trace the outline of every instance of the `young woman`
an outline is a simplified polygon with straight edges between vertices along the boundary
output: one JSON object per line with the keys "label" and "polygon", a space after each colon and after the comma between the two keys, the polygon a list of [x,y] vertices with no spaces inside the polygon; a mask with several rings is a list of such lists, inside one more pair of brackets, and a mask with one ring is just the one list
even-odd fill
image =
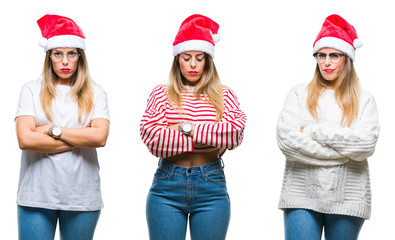
{"label": "young woman", "polygon": [[16,127],[19,146],[22,150],[21,169],[17,198],[19,239],[40,240],[53,239],[58,219],[61,239],[68,240],[85,240],[93,238],[95,228],[103,205],[101,196],[99,170],[96,148],[105,146],[109,128],[109,114],[106,93],[102,88],[92,82],[89,75],[87,59],[84,52],[85,46],[85,38],[81,30],[73,20],[65,17],[54,15],[46,15],[37,21],[43,36],[39,44],[44,47],[46,52],[42,79],[28,82],[22,87],[16,117]]}
{"label": "young woman", "polygon": [[365,218],[369,220],[371,208],[371,196],[369,174],[367,158],[373,154],[379,133],[379,125],[375,101],[372,95],[365,91],[361,90],[353,64],[355,57],[355,49],[361,46],[355,30],[347,21],[337,15],[327,17],[314,44],[314,56],[318,62],[313,80],[307,85],[303,84],[295,86],[289,93],[279,119],[277,129],[277,140],[280,148],[287,159],[279,208],[284,209],[285,239],[321,239],[323,229],[327,240],[357,239]]}
{"label": "young woman", "polygon": [[226,187],[225,179],[221,157],[227,149],[233,149],[242,143],[246,115],[239,109],[239,103],[236,96],[232,90],[221,85],[213,60],[214,54],[214,40],[218,39],[217,33],[219,25],[209,18],[201,15],[192,15],[183,21],[173,44],[173,51],[174,59],[170,74],[170,83],[166,85],[158,85],[152,92],[148,100],[148,104],[140,125],[141,137],[151,153],[161,159],[150,190],[147,201],[147,221],[151,240],[178,240],[185,239],[187,223],[189,219],[191,238],[195,240],[216,240],[225,239],[230,217],[230,203]]}

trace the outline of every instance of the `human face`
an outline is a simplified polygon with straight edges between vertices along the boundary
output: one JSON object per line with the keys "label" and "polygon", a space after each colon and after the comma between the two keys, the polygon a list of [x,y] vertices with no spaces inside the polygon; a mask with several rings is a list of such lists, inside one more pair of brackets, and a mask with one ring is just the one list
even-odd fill
{"label": "human face", "polygon": [[196,86],[199,82],[202,76],[205,64],[205,53],[200,51],[188,51],[180,54],[179,60],[180,68],[182,74],[186,80],[186,85],[192,86]]}
{"label": "human face", "polygon": [[73,74],[77,71],[79,54],[76,48],[53,48],[50,57],[51,57],[52,67],[58,78],[58,80],[57,84],[64,85],[71,85],[72,79]]}
{"label": "human face", "polygon": [[329,86],[330,87],[334,87],[336,81],[340,75],[343,71],[345,65],[346,57],[347,56],[340,57],[340,61],[336,63],[333,63],[328,55],[331,53],[337,53],[342,54],[342,52],[338,50],[331,48],[323,48],[318,51],[318,53],[323,53],[327,55],[325,61],[321,62],[317,62],[319,66],[320,72],[323,77],[327,82]]}

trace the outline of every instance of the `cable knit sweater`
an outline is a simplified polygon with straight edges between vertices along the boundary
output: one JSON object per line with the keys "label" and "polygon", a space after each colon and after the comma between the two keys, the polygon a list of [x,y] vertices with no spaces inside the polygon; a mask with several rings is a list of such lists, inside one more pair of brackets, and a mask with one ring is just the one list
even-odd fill
{"label": "cable knit sweater", "polygon": [[[375,100],[371,94],[362,90],[360,98],[359,110],[350,127],[341,127],[342,111],[335,100],[334,90],[326,89],[319,98],[318,121],[313,117],[308,110],[306,103],[307,93],[307,84],[302,84],[294,87],[289,93],[278,121],[277,130],[277,144],[287,159],[279,205],[279,209],[290,208],[299,208],[310,209],[322,213],[347,215],[369,219],[371,212],[371,196],[369,172],[367,158],[373,154],[379,133],[379,125]],[[303,127],[303,132],[299,131]]]}

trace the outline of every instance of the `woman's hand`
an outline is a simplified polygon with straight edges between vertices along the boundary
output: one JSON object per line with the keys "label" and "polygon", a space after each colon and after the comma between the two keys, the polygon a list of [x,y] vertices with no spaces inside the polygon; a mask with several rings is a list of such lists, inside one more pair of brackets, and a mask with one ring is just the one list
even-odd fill
{"label": "woman's hand", "polygon": [[174,130],[179,131],[178,126],[178,124],[175,124],[171,125],[168,126],[166,127]]}
{"label": "woman's hand", "polygon": [[300,130],[301,133],[303,133],[304,127],[301,127]]}

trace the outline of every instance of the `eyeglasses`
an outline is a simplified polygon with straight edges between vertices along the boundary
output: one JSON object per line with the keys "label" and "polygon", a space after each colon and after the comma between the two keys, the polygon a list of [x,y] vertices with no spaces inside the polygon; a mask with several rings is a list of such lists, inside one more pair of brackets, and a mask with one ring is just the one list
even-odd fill
{"label": "eyeglasses", "polygon": [[80,54],[76,51],[71,51],[66,54],[62,53],[64,52],[57,51],[55,51],[51,53],[51,59],[55,62],[59,62],[63,60],[64,56],[65,55],[66,55],[68,60],[72,62],[77,61],[79,58]]}
{"label": "eyeglasses", "polygon": [[[340,61],[341,57],[345,56],[345,54],[339,53],[330,53],[329,56],[330,61],[333,63],[338,63]],[[322,63],[326,61],[328,55],[325,53],[314,53],[313,55],[317,60],[318,63]]]}

